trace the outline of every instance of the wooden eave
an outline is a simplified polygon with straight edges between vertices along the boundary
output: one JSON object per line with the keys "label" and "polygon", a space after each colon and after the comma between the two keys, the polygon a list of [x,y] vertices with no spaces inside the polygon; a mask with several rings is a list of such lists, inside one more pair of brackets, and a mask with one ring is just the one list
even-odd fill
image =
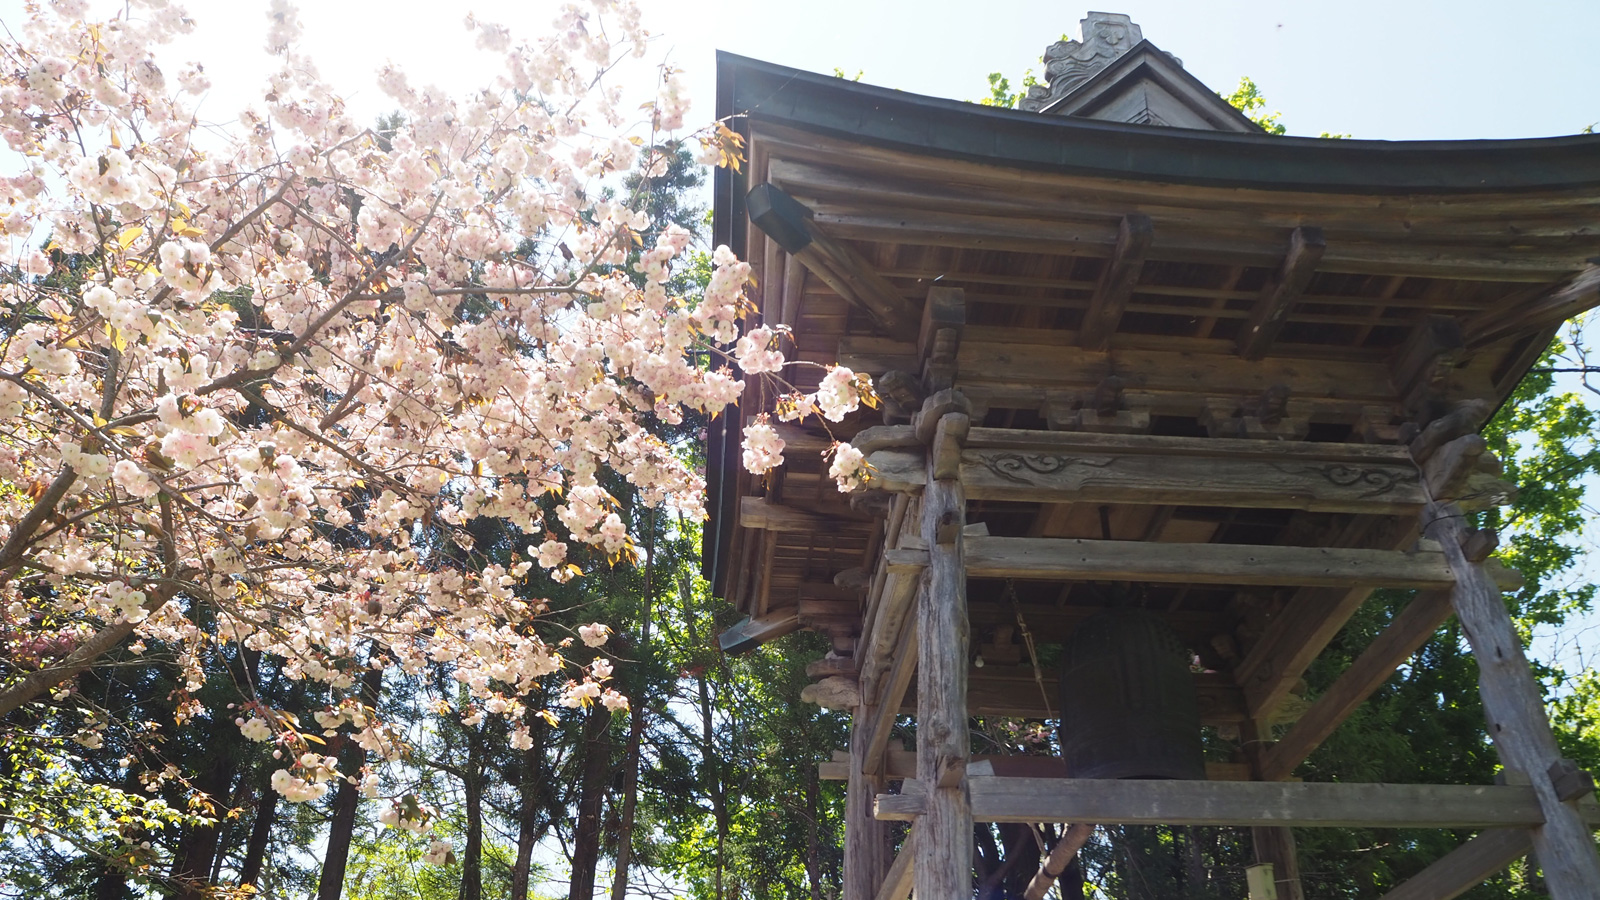
{"label": "wooden eave", "polygon": [[[980,404],[973,425],[1045,434],[1111,376],[1122,379],[1153,434],[1187,439],[1216,433],[1216,417],[1248,419],[1249,405],[1278,385],[1288,385],[1288,416],[1304,427],[1265,436],[1337,444],[1397,439],[1401,427],[1467,400],[1502,403],[1565,318],[1600,301],[1587,267],[1600,253],[1600,137],[1444,142],[1337,141],[1111,124],[927,98],[720,54],[718,114],[747,136],[749,158],[742,172],[716,171],[714,236],[752,262],[759,282],[753,297],[767,323],[792,327],[797,358],[870,372],[921,371],[927,348],[894,336],[852,292],[864,282],[822,277],[751,223],[744,198],[766,184],[797,200],[844,266],[863,266],[874,287],[919,312],[934,285],[964,290],[967,309],[955,384]],[[820,450],[882,420],[866,410],[831,428],[791,427],[787,467],[763,480],[740,468],[739,431],[773,399],[753,396],[713,421],[708,439],[709,522],[703,564],[714,590],[752,617],[737,637],[740,650],[803,625],[845,637],[862,634],[871,578],[900,524],[881,508],[852,508],[828,480]],[[1267,509],[1181,503],[1039,503],[1001,493],[970,495],[968,518],[996,537],[1133,540],[1363,548],[1403,546],[1415,532],[1414,510],[1340,510],[1287,502]],[[1136,587],[1203,651],[1214,635],[1283,630],[1290,593],[1231,585],[1154,583]],[[1015,590],[1041,641],[1060,640],[1109,588],[1063,581],[1017,580]],[[972,578],[973,646],[1008,621],[1000,580]],[[1256,689],[1243,669],[1236,673],[1251,709],[1271,708],[1283,700],[1283,672],[1275,668]],[[1343,619],[1295,624],[1318,651]],[[1084,320],[1096,306],[1111,328],[1085,347]],[[1329,595],[1322,608],[1348,608],[1347,590],[1302,586]],[[793,366],[787,377],[808,389],[819,372]],[[770,506],[794,511],[786,521],[767,515]],[[1121,259],[1126,285],[1108,275]]]}

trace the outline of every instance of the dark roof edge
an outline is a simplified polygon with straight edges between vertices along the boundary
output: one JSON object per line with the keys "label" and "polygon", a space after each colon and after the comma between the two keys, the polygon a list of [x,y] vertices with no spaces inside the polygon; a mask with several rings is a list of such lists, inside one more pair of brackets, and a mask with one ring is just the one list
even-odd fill
{"label": "dark roof edge", "polygon": [[919,95],[808,72],[718,51],[718,118],[741,115],[889,148],[995,165],[1092,176],[1259,189],[1373,194],[1452,193],[1600,188],[1600,134],[1506,140],[1386,141],[1295,137],[1144,126],[1018,111]]}

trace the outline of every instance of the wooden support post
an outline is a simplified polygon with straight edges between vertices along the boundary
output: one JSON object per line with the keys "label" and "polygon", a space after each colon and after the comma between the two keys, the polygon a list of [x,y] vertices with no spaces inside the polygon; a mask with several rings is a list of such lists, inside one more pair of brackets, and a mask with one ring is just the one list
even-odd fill
{"label": "wooden support post", "polygon": [[1246,323],[1238,338],[1238,354],[1246,359],[1255,360],[1263,358],[1286,321],[1293,306],[1309,282],[1327,246],[1320,227],[1302,226],[1292,231],[1288,253],[1276,278],[1263,289],[1251,317]]}
{"label": "wooden support post", "polygon": [[1049,889],[1067,868],[1077,853],[1092,835],[1096,825],[1076,823],[1069,826],[1048,855],[1024,892],[1024,900],[1042,900]]}
{"label": "wooden support post", "polygon": [[1456,579],[1451,600],[1480,668],[1480,691],[1491,735],[1504,767],[1527,773],[1544,816],[1544,825],[1532,830],[1533,845],[1552,900],[1592,898],[1600,887],[1600,857],[1590,831],[1574,802],[1564,802],[1548,772],[1562,758],[1546,716],[1542,694],[1533,676],[1500,590],[1481,564],[1468,561],[1461,546],[1471,532],[1459,510],[1448,504],[1431,503],[1425,515],[1425,534],[1440,544]]}
{"label": "wooden support post", "polygon": [[[973,820],[967,792],[965,768],[970,752],[966,699],[968,624],[962,530],[965,524],[965,497],[959,480],[935,478],[931,451],[927,462],[928,474],[921,508],[923,537],[929,549],[927,581],[918,606],[918,650],[917,768],[919,779],[928,787],[918,829],[915,864],[915,896],[924,900],[954,900],[972,895]],[[964,432],[971,422],[964,413],[952,412],[940,417],[931,446],[939,447],[947,435]]]}
{"label": "wooden support post", "polygon": [[1305,900],[1298,865],[1296,847],[1292,829],[1286,826],[1256,827],[1251,828],[1256,862],[1271,864],[1275,882],[1277,900]]}
{"label": "wooden support post", "polygon": [[[1292,829],[1285,825],[1265,825],[1250,828],[1256,863],[1270,865],[1275,890],[1270,894],[1278,900],[1305,900],[1298,867],[1297,850]],[[1241,733],[1244,740],[1244,751],[1254,780],[1265,780],[1266,748],[1270,739],[1270,728],[1257,720],[1249,720],[1241,725]]]}
{"label": "wooden support post", "polygon": [[1530,852],[1533,847],[1531,831],[1527,829],[1488,829],[1449,853],[1384,896],[1381,900],[1452,900]]}
{"label": "wooden support post", "polygon": [[874,817],[874,797],[886,786],[883,777],[868,774],[864,768],[875,710],[863,704],[854,713],[850,753],[850,768],[846,791],[846,817],[843,879],[844,883],[843,900],[875,900],[884,874],[884,858],[887,852],[887,826]]}

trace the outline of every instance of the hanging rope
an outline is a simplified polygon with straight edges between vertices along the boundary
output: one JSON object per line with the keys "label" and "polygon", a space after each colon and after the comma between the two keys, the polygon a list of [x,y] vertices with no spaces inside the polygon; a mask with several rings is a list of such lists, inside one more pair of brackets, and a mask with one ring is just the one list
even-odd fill
{"label": "hanging rope", "polygon": [[1039,688],[1047,714],[1047,718],[1054,718],[1054,713],[1048,691],[1045,685],[1042,671],[1032,634],[1026,623],[1014,585],[1014,579],[1006,579],[1006,594],[1013,608],[1018,628],[1031,662],[1036,683]]}

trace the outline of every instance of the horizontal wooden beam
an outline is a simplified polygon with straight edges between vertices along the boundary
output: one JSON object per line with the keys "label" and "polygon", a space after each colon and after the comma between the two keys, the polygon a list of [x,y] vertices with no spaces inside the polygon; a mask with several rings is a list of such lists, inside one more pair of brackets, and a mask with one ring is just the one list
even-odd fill
{"label": "horizontal wooden beam", "polygon": [[[1059,675],[1053,667],[1042,670],[1043,693],[1035,680],[1030,666],[987,666],[968,669],[968,710],[970,715],[1033,718],[1052,718],[1060,714],[1058,693]],[[1244,704],[1244,694],[1227,675],[1218,673],[1197,673],[1194,678],[1203,725],[1228,725],[1241,723],[1248,717]],[[915,713],[914,686],[900,712],[908,715]]]}
{"label": "horizontal wooden beam", "polygon": [[[996,776],[1031,778],[1067,778],[1064,760],[1060,757],[975,754],[969,760],[969,768],[986,763]],[[916,777],[916,760],[914,751],[891,747],[883,755],[884,762],[882,776],[892,781]],[[1207,781],[1248,781],[1252,780],[1248,764],[1207,761],[1206,766]],[[823,780],[844,781],[848,779],[849,755],[846,751],[835,751],[832,760],[819,764],[819,777]]]}
{"label": "horizontal wooden beam", "polygon": [[1273,781],[1286,777],[1336,730],[1340,724],[1408,659],[1450,618],[1452,611],[1448,591],[1427,591],[1417,595],[1334,683],[1306,711],[1284,738],[1271,746],[1262,759],[1261,780]]}
{"label": "horizontal wooden beam", "polygon": [[1533,848],[1531,832],[1525,828],[1497,828],[1484,831],[1438,860],[1410,879],[1384,895],[1382,900],[1452,900],[1508,866],[1517,859],[1529,854]]}
{"label": "horizontal wooden beam", "polygon": [[[1101,824],[1133,824],[1415,828],[1536,827],[1545,821],[1533,789],[1525,785],[1429,785],[1358,783],[1251,782],[1013,778],[996,776],[968,776],[973,820],[991,822],[1093,822]],[[912,821],[923,812],[925,790],[920,781],[906,780],[899,795],[879,794],[875,810],[878,819]]]}
{"label": "horizontal wooden beam", "polygon": [[866,531],[873,527],[870,521],[859,520],[840,515],[831,515],[774,503],[763,497],[742,496],[740,500],[739,522],[742,527],[769,531],[788,532]]}
{"label": "horizontal wooden beam", "polygon": [[1399,588],[1447,588],[1455,581],[1441,553],[1434,551],[1402,551],[1256,545],[1170,543],[1040,538],[972,537],[965,539],[965,559],[970,577],[1066,580],[1289,586],[1337,586],[1366,585]]}
{"label": "horizontal wooden beam", "polygon": [[1057,450],[966,449],[961,456],[960,477],[970,499],[1039,502],[1124,503],[1298,509],[1321,512],[1415,515],[1425,502],[1417,467],[1409,461],[1363,462],[1241,457],[1214,453],[1199,457],[1185,452],[1140,453],[1105,450],[1098,453],[1079,447]]}
{"label": "horizontal wooden beam", "polygon": [[729,628],[718,636],[719,646],[723,652],[735,655],[747,652],[763,643],[799,629],[801,625],[796,607],[788,607],[757,617],[747,617]]}

